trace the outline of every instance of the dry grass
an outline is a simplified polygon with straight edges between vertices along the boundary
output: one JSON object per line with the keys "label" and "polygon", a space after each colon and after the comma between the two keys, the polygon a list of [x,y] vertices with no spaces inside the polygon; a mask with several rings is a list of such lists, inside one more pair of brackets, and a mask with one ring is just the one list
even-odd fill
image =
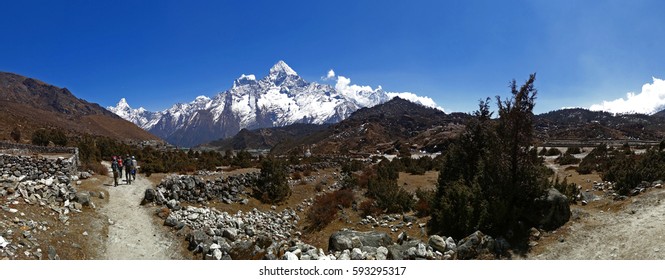
{"label": "dry grass", "polygon": [[399,172],[398,185],[403,187],[407,191],[414,193],[419,187],[423,190],[435,190],[436,188],[438,177],[439,171],[428,171],[423,175],[412,175],[408,173],[403,172]]}

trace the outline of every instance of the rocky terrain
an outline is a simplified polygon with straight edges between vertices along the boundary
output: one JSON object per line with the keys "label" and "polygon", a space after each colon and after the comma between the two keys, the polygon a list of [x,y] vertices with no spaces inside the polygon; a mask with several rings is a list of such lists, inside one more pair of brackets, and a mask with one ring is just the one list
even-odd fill
{"label": "rocky terrain", "polygon": [[[141,175],[130,185],[126,183],[114,188],[110,183],[111,179],[76,170],[70,157],[56,156],[26,156],[1,154],[0,162],[0,259],[199,259],[222,260],[242,259],[341,260],[425,259],[430,260],[514,258],[521,259],[662,259],[664,250],[660,245],[664,230],[660,226],[665,208],[661,202],[665,196],[661,181],[647,182],[635,187],[627,198],[614,193],[612,183],[599,181],[596,175],[575,175],[573,171],[561,169],[581,189],[576,204],[571,206],[572,218],[563,227],[551,230],[532,228],[527,250],[515,251],[514,245],[501,236],[496,237],[477,232],[459,240],[444,236],[425,234],[425,221],[408,214],[377,215],[353,218],[352,209],[340,209],[340,221],[327,230],[324,243],[310,242],[303,230],[305,214],[320,193],[306,191],[284,205],[260,205],[252,195],[252,187],[258,176],[254,171],[229,174],[210,172],[194,175],[169,175],[155,185]],[[289,186],[296,192],[323,179],[329,182],[323,192],[336,191],[340,177],[334,172],[324,172],[335,168],[328,165],[315,168],[311,175],[289,181]],[[554,212],[544,211],[543,217],[557,218]],[[312,168],[297,165],[293,170]]]}

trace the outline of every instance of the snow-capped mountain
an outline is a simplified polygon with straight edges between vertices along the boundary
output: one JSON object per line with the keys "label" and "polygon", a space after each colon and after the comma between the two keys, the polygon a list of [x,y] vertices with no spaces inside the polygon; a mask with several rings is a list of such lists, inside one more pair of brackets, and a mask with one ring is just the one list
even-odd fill
{"label": "snow-capped mountain", "polygon": [[123,97],[115,107],[107,107],[111,111],[175,145],[182,146],[192,146],[214,140],[233,136],[243,128],[250,129],[281,126],[297,123],[311,123],[318,124],[339,122],[360,108],[374,106],[388,101],[391,96],[380,87],[376,89],[366,86],[348,86],[349,80],[345,78],[348,85],[341,91],[330,85],[305,81],[283,61],[279,61],[270,70],[268,75],[258,81],[255,75],[242,75],[233,82],[233,87],[210,98],[201,95],[190,103],[184,104],[179,103],[164,111],[158,112],[149,112],[142,108],[132,109]]}

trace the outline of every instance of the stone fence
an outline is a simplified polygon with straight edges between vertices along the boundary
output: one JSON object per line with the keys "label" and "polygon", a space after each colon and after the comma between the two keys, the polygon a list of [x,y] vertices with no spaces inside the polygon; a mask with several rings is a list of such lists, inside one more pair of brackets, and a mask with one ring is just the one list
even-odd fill
{"label": "stone fence", "polygon": [[0,154],[23,155],[44,154],[70,154],[70,156],[65,159],[72,163],[72,171],[76,171],[81,164],[79,158],[79,151],[77,147],[59,147],[55,146],[51,147],[16,143],[3,141],[0,141]]}

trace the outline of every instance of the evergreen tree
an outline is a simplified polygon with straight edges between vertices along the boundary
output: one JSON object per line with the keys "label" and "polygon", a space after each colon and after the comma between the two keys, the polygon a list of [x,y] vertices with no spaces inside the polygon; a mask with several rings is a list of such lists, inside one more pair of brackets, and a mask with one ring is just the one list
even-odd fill
{"label": "evergreen tree", "polygon": [[262,160],[260,176],[257,185],[257,192],[256,194],[260,200],[266,203],[274,203],[283,201],[291,195],[291,190],[288,184],[285,164],[279,160],[272,157],[267,157]]}

